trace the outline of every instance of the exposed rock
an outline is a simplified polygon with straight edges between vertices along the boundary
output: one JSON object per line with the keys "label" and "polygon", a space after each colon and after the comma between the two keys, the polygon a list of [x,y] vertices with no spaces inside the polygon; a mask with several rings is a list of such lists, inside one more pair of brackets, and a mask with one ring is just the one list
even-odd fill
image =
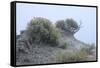
{"label": "exposed rock", "polygon": [[65,31],[59,29],[60,32],[62,36],[61,35],[60,42],[62,43],[66,42],[67,43],[70,45],[69,48],[76,49],[80,49],[82,47],[86,46],[86,44],[78,40],[74,37],[74,35],[69,32],[65,32]]}

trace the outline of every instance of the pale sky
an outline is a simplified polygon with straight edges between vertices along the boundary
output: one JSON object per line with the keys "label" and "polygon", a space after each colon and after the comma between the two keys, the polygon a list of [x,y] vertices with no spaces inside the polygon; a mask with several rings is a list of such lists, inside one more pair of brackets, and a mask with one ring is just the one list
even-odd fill
{"label": "pale sky", "polygon": [[75,36],[77,39],[86,43],[95,43],[96,41],[96,8],[94,7],[86,7],[70,6],[64,6],[52,5],[48,5],[34,4],[18,3],[17,2],[16,14],[17,18],[16,16],[16,29],[17,35],[18,33],[19,35],[21,30],[25,30],[27,26],[27,22],[28,24],[32,18],[35,17],[43,17],[48,19],[54,23],[58,20],[64,20],[68,18],[72,18],[79,24],[81,20],[82,23],[81,28],[75,35]]}

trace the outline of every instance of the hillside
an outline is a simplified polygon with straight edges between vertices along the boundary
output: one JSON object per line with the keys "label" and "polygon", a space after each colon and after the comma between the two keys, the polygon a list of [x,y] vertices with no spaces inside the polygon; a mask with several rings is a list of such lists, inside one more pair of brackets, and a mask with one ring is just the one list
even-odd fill
{"label": "hillside", "polygon": [[[44,29],[44,27],[43,27],[45,23],[42,24],[40,23],[37,25],[37,23],[36,23],[33,25],[35,30],[34,31],[32,26],[31,29],[32,27],[32,33],[34,34],[29,35],[29,31],[27,29],[21,32],[21,34],[16,36],[17,37],[16,46],[16,57],[17,63],[15,64],[19,65],[23,65],[36,64],[40,64],[57,63],[70,62],[87,61],[91,61],[96,60],[96,50],[94,46],[93,44],[93,46],[82,42],[78,40],[74,37],[74,35],[71,31],[65,30],[58,28],[57,27],[57,31],[53,31],[54,29],[52,31],[51,27],[54,28],[51,26],[50,28],[50,23],[47,28],[46,26],[47,31],[46,30],[44,32],[42,29]],[[39,21],[46,22],[42,19],[44,18],[37,18],[35,20],[36,21],[39,19]],[[40,29],[42,30],[42,32],[40,31],[36,32],[37,30],[41,30]],[[56,32],[58,31],[59,33]],[[40,39],[45,39],[43,40]],[[33,21],[34,23],[34,19]],[[36,26],[34,26],[35,24]],[[50,29],[50,33],[49,31]],[[28,31],[28,35],[27,33]],[[47,34],[45,33],[47,32]],[[51,33],[52,32],[54,33]]]}

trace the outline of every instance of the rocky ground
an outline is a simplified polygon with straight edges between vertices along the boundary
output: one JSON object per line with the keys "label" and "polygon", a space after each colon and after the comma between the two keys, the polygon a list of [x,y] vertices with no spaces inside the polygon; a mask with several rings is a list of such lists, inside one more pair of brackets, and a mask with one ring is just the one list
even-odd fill
{"label": "rocky ground", "polygon": [[[62,48],[62,47],[61,45],[57,46],[50,46],[49,44],[45,44],[41,43],[42,44],[37,44],[33,43],[31,44],[26,40],[24,39],[26,38],[24,34],[20,35],[20,37],[18,36],[16,44],[16,64],[18,65],[22,65],[37,64],[41,64],[56,63],[69,62],[84,61],[91,61],[96,60],[96,53],[94,49],[93,53],[94,51],[94,55],[91,55],[83,56],[87,54],[83,53],[84,54],[80,54],[80,52],[79,52],[77,57],[76,55],[77,53],[80,49],[82,47],[86,47],[86,44],[76,39],[75,38],[74,36],[65,32],[61,31],[60,31],[62,34],[61,38],[58,40],[60,40],[60,44],[63,44],[63,42],[68,42],[68,44],[67,48]],[[74,58],[72,57],[73,55],[74,57]],[[79,59],[76,58],[78,57]],[[86,59],[83,59],[84,58]]]}

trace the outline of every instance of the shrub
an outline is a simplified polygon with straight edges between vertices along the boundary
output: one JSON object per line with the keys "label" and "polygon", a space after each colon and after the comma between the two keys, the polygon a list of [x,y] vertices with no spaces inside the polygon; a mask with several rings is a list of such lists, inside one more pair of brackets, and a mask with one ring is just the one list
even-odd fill
{"label": "shrub", "polygon": [[94,44],[89,44],[85,47],[81,48],[81,50],[87,52],[88,55],[92,55],[96,49],[96,48]]}
{"label": "shrub", "polygon": [[88,56],[91,55],[92,57],[96,57],[93,55],[93,49],[94,51],[95,47],[94,45],[90,45],[86,47],[82,47],[80,50],[76,51],[72,52],[74,53],[68,54],[68,57],[67,55],[65,59],[69,61],[88,61],[90,58],[92,61],[91,57]]}
{"label": "shrub", "polygon": [[60,45],[60,48],[65,49],[67,49],[69,45],[66,41],[61,47]]}
{"label": "shrub", "polygon": [[60,20],[56,22],[56,27],[61,29],[64,30],[65,30],[65,24],[64,20]]}
{"label": "shrub", "polygon": [[72,19],[67,19],[64,21],[65,20],[60,20],[56,22],[56,27],[61,29],[67,32],[69,32],[73,34],[77,32],[80,28],[80,24],[79,26],[76,21]]}
{"label": "shrub", "polygon": [[58,42],[59,34],[60,34],[56,28],[52,25],[52,22],[47,19],[39,17],[35,17],[37,18],[32,19],[30,23],[28,24],[27,31],[26,30],[27,35],[29,38],[29,40],[30,38],[32,42],[35,43],[44,43],[49,44],[53,46],[56,46]]}
{"label": "shrub", "polygon": [[73,62],[86,61],[87,60],[87,56],[88,54],[84,51],[80,51],[82,50],[78,51],[74,51],[72,52],[64,51],[66,52],[63,51],[58,53],[56,57],[56,62]]}

